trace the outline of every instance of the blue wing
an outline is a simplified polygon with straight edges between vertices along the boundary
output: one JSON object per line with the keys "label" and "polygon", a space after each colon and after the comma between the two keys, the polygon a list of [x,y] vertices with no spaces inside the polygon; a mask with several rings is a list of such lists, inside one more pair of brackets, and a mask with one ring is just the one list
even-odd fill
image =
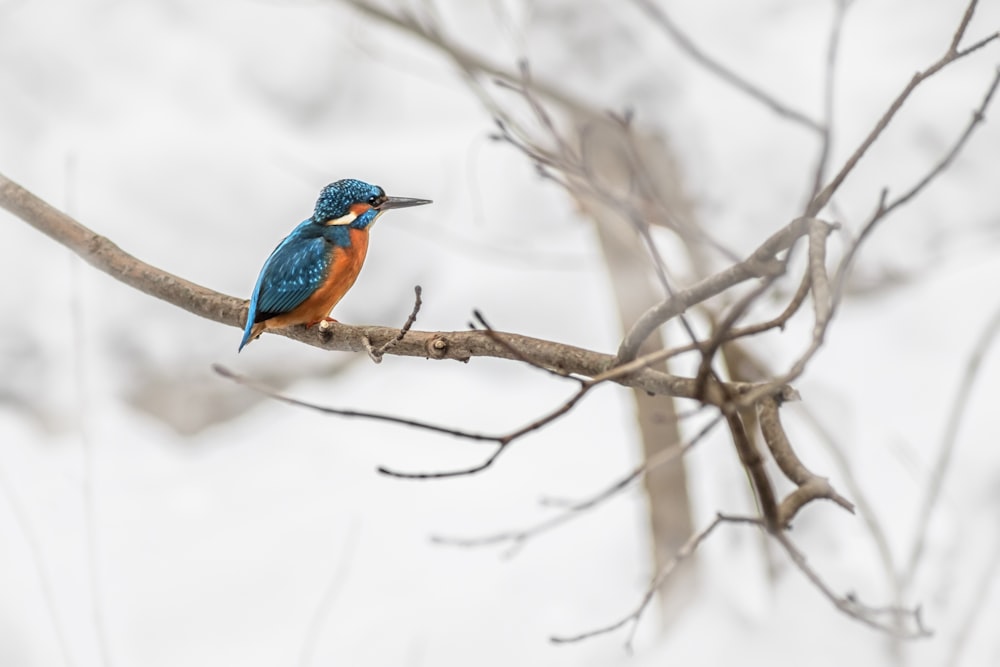
{"label": "blue wing", "polygon": [[243,339],[240,345],[241,350],[249,341],[253,325],[278,315],[290,312],[303,303],[325,280],[329,270],[330,256],[328,242],[322,237],[307,233],[313,223],[305,221],[278,245],[263,265],[252,294]]}

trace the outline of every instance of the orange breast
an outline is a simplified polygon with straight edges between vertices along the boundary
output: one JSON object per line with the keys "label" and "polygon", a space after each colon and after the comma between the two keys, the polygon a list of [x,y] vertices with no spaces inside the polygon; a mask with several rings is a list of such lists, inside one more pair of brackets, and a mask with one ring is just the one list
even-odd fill
{"label": "orange breast", "polygon": [[368,243],[368,232],[363,230],[349,229],[351,244],[348,248],[338,247],[334,249],[329,273],[325,282],[302,304],[288,313],[266,320],[266,328],[277,328],[300,324],[313,325],[324,319],[353,285],[363,265],[367,253]]}

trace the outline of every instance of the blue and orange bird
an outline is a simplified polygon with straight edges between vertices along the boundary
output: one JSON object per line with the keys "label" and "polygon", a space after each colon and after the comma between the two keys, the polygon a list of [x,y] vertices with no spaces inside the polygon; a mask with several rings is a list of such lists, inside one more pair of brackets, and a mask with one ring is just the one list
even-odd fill
{"label": "blue and orange bird", "polygon": [[334,321],[327,316],[355,282],[365,260],[369,241],[369,229],[386,210],[429,204],[430,200],[387,196],[381,187],[352,179],[343,179],[328,185],[321,191],[312,216],[301,223],[278,245],[263,265],[252,294],[240,350],[266,330],[302,324],[312,326],[324,320]]}

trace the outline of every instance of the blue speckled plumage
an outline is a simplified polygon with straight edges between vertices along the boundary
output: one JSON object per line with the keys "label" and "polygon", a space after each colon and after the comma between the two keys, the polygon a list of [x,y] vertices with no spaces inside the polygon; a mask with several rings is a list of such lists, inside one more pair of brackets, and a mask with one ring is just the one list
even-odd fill
{"label": "blue speckled plumage", "polygon": [[353,283],[366,254],[368,230],[385,210],[427,204],[429,200],[387,197],[381,188],[355,179],[344,179],[326,186],[321,192],[311,217],[298,225],[275,249],[263,265],[252,294],[240,350],[267,328],[312,323],[317,308],[328,314],[342,295]]}
{"label": "blue speckled plumage", "polygon": [[252,322],[263,321],[272,316],[289,312],[301,304],[323,283],[330,268],[330,254],[326,249],[327,242],[324,235],[315,233],[327,228],[317,229],[317,225],[311,220],[306,220],[278,245],[263,266],[251,298],[250,311],[254,316]]}

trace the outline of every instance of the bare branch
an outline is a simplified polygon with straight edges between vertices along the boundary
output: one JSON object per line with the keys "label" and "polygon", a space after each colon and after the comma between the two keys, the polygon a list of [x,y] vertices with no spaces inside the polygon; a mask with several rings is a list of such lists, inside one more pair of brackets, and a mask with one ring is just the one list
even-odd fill
{"label": "bare branch", "polygon": [[[492,63],[448,39],[439,31],[417,21],[412,16],[392,13],[366,0],[339,0],[349,6],[388,25],[398,29],[424,42],[429,46],[445,53],[462,71],[471,76],[488,76],[504,81],[510,82],[518,80],[518,74]],[[592,114],[593,110],[584,103],[552,85],[542,82],[534,81],[535,89],[544,96],[556,102],[565,108]]]}
{"label": "bare branch", "polygon": [[653,578],[638,606],[630,613],[616,622],[582,633],[574,635],[552,636],[549,641],[561,644],[577,642],[614,631],[628,624],[632,625],[625,646],[630,649],[637,625],[653,598],[656,592],[684,560],[690,558],[697,549],[713,532],[721,523],[747,523],[759,525],[761,521],[757,518],[729,516],[718,514],[714,520],[703,530],[691,536],[688,540],[678,551],[675,556],[660,569]]}
{"label": "bare branch", "polygon": [[[946,667],[956,667],[961,664],[960,659],[970,636],[978,621],[994,587],[1000,579],[997,575],[1000,570],[1000,537],[995,537],[994,547],[991,551],[982,575],[973,589],[975,593],[967,611],[957,625],[958,630],[953,640]],[[991,627],[987,632],[993,632]]]}
{"label": "bare branch", "polygon": [[785,271],[784,263],[776,258],[777,254],[789,248],[808,231],[809,220],[799,217],[772,235],[745,260],[713,275],[688,288],[678,291],[669,298],[646,311],[625,336],[619,348],[615,366],[633,359],[642,343],[655,329],[688,308],[749,279],[779,275]]}
{"label": "bare branch", "polygon": [[[924,626],[920,608],[906,609],[895,607],[871,607],[862,603],[852,594],[838,596],[809,564],[805,556],[791,541],[784,532],[776,532],[771,535],[785,550],[798,568],[817,589],[839,610],[848,616],[888,635],[902,639],[914,639],[931,637],[932,632]],[[882,617],[888,617],[889,621],[883,621]]]}
{"label": "bare branch", "polygon": [[[804,372],[807,365],[822,346],[835,309],[836,301],[832,298],[825,264],[826,252],[826,240],[830,233],[837,225],[812,218],[805,220],[809,242],[808,269],[814,305],[814,325],[810,344],[792,365],[788,371],[772,381],[783,385],[796,379]],[[766,383],[740,397],[738,404],[742,407],[756,404],[768,391]]]}
{"label": "bare branch", "polygon": [[813,174],[812,183],[808,201],[812,201],[821,189],[825,178],[833,139],[836,68],[839,58],[839,50],[843,26],[847,11],[853,0],[834,0],[834,13],[831,23],[828,41],[824,72],[823,105],[823,119],[821,127],[821,144]]}
{"label": "bare branch", "polygon": [[722,320],[713,325],[713,335],[706,341],[696,343],[701,353],[701,359],[696,376],[697,386],[701,389],[710,377],[718,381],[719,379],[713,368],[713,361],[717,352],[732,333],[735,323],[744,316],[746,312],[771,286],[771,281],[762,281],[731,306]]}
{"label": "bare branch", "polygon": [[[950,164],[971,135],[977,125],[983,121],[987,109],[1000,83],[1000,68],[998,68],[982,101],[960,137],[944,157],[919,182],[900,197],[888,204],[888,191],[883,189],[875,211],[858,236],[850,246],[839,264],[834,281],[837,286],[832,295],[825,267],[825,239],[833,227],[814,219],[810,219],[809,264],[814,298],[815,320],[811,343],[786,373],[773,380],[782,384],[795,381],[804,371],[807,364],[821,347],[835,310],[843,293],[843,286],[852,263],[863,242],[874,228],[890,211],[907,202],[924,188]],[[761,398],[766,389],[762,387],[741,397],[741,405],[752,404]]]}
{"label": "bare branch", "polygon": [[859,235],[855,243],[856,248],[870,233],[876,224],[895,209],[907,203],[922,191],[935,179],[948,168],[961,151],[979,124],[985,121],[985,113],[991,103],[1000,83],[1000,67],[998,67],[984,97],[960,136],[950,149],[920,180],[904,193],[887,204],[883,202],[879,207],[875,216],[869,220]]}
{"label": "bare branch", "polygon": [[776,531],[782,527],[774,488],[764,464],[764,460],[754,441],[747,432],[740,415],[734,408],[730,408],[725,415],[740,461],[750,478],[759,509],[765,525],[769,531]]}
{"label": "bare branch", "polygon": [[834,490],[827,479],[812,473],[801,461],[793,449],[781,424],[777,401],[772,397],[761,398],[758,404],[758,415],[761,432],[779,468],[786,477],[798,487],[782,501],[778,509],[779,526],[787,527],[800,508],[816,499],[827,499],[831,500],[850,512],[854,513],[854,505]]}
{"label": "bare branch", "polygon": [[219,364],[213,364],[212,369],[221,376],[260,393],[287,404],[317,411],[322,413],[345,417],[355,417],[377,421],[382,421],[434,432],[474,441],[500,443],[501,437],[465,431],[441,426],[422,421],[374,412],[348,409],[343,409],[320,405],[287,396],[269,388],[265,385],[252,379],[238,374]]}
{"label": "bare branch", "polygon": [[73,656],[65,629],[59,615],[51,577],[43,555],[42,544],[35,532],[28,514],[18,498],[4,469],[0,467],[0,493],[6,500],[17,527],[20,531],[28,551],[40,591],[46,615],[51,626],[60,658],[66,667],[74,667],[77,663]]}
{"label": "bare branch", "polygon": [[791,108],[760,88],[707,54],[691,40],[689,36],[674,23],[662,8],[651,0],[633,0],[642,9],[671,37],[681,50],[702,66],[719,78],[765,106],[778,115],[815,132],[821,133],[823,129],[819,123],[802,112]]}
{"label": "bare branch", "polygon": [[856,507],[857,513],[867,526],[887,579],[898,594],[897,573],[893,556],[886,532],[876,513],[873,505],[869,501],[843,449],[830,432],[807,406],[800,404],[797,411],[813,429],[836,463],[845,485]]}
{"label": "bare branch", "polygon": [[[528,365],[560,378],[572,379],[577,381],[583,386],[587,381],[583,378],[572,375],[561,369],[549,367],[533,360],[516,348],[514,344],[507,340],[504,334],[494,329],[487,321],[481,312],[477,309],[473,311],[473,315],[476,321],[490,337],[493,340],[505,348],[510,352],[512,358],[517,359]],[[474,328],[476,323],[472,323]]]}
{"label": "bare branch", "polygon": [[[464,361],[479,356],[521,360],[529,357],[534,363],[573,375],[596,378],[608,372],[615,364],[615,357],[560,343],[503,332],[504,345],[483,331],[433,332],[409,331],[405,337],[400,337],[399,330],[386,327],[349,325],[334,323],[322,331],[299,326],[276,330],[277,334],[324,349],[357,352],[365,350],[364,338],[375,348],[398,338],[397,344],[386,350],[389,354]],[[131,287],[205,318],[235,327],[242,327],[246,314],[246,301],[218,293],[175,276],[131,256],[109,240],[95,233],[0,174],[0,207],[4,208],[76,253],[93,266]],[[704,396],[700,395],[694,379],[675,376],[643,366],[627,374],[615,372],[602,378],[652,394],[703,400],[713,405],[723,405],[727,395],[745,395],[759,385],[737,382],[721,383]],[[740,282],[731,275],[754,270],[757,254],[763,254],[782,243],[792,243],[798,222],[793,223],[767,241],[749,260],[722,272],[720,282]],[[790,400],[795,394],[792,388],[769,383],[763,393],[776,392]],[[714,282],[710,290],[700,284],[677,295],[687,298],[699,289],[712,293],[725,287]]]}
{"label": "bare branch", "polygon": [[[0,206],[68,248],[94,267],[129,286],[202,317],[227,325],[241,328],[245,319],[247,301],[219,293],[178,277],[133,257],[108,239],[92,231],[0,174]],[[403,339],[399,330],[386,327],[358,326],[336,323],[323,330],[294,327],[273,331],[280,335],[324,349],[357,352],[365,351],[365,339],[376,348],[398,338],[397,343],[386,350],[386,354],[467,361],[474,357],[484,356],[508,359],[521,359],[509,349],[512,345],[537,363],[570,374],[593,377],[607,371],[615,357],[572,346],[508,333],[503,335],[506,345],[502,345],[485,332],[473,331],[443,332],[422,332],[410,330]],[[677,377],[661,371],[645,368],[629,374],[615,377],[615,382],[651,393],[693,398],[695,388],[692,379]],[[747,389],[737,383],[731,388],[738,392]]]}
{"label": "bare branch", "polygon": [[958,436],[973,389],[983,367],[983,360],[1000,333],[1000,307],[993,314],[974,345],[967,361],[950,409],[945,431],[936,460],[931,468],[933,472],[917,517],[917,523],[913,541],[910,548],[905,570],[902,574],[903,587],[908,587],[913,581],[923,556],[930,520],[934,510],[937,506],[946,476],[950,470],[952,457],[957,443]]}
{"label": "bare branch", "polygon": [[878,608],[863,604],[852,594],[841,596],[835,594],[829,586],[809,564],[803,553],[796,547],[782,530],[768,530],[765,521],[757,517],[736,516],[719,513],[706,528],[692,536],[669,562],[656,574],[636,608],[624,617],[612,623],[577,635],[555,636],[550,639],[555,643],[572,643],[611,632],[630,624],[631,628],[625,646],[630,649],[637,626],[657,589],[682,561],[689,558],[720,524],[727,523],[757,526],[765,531],[783,547],[795,565],[818,590],[839,610],[848,616],[873,628],[898,638],[907,639],[927,638],[933,633],[923,625],[920,609],[905,609],[897,607]]}
{"label": "bare branch", "polygon": [[423,421],[368,411],[345,409],[323,406],[287,396],[253,380],[237,374],[221,365],[215,363],[212,369],[221,376],[275,399],[288,404],[318,411],[322,413],[346,417],[355,417],[392,423],[474,441],[495,443],[498,447],[488,458],[476,466],[452,471],[415,473],[398,471],[382,466],[378,467],[379,472],[388,476],[410,479],[436,479],[472,475],[489,468],[512,442],[547,425],[570,411],[596,383],[587,383],[565,402],[545,415],[512,432],[502,435],[489,435],[442,426]]}
{"label": "bare branch", "polygon": [[459,547],[480,547],[506,543],[510,544],[503,555],[510,557],[530,539],[540,534],[551,530],[583,515],[584,511],[588,510],[608,500],[626,489],[634,482],[650,472],[683,456],[703,440],[721,420],[721,416],[717,416],[709,422],[697,433],[683,445],[661,450],[655,455],[606,488],[584,500],[563,507],[563,511],[555,516],[523,529],[502,532],[482,537],[466,538],[439,536],[432,537],[433,542],[444,545]]}
{"label": "bare branch", "polygon": [[97,499],[98,495],[94,476],[95,444],[91,437],[88,417],[91,413],[87,383],[88,370],[84,318],[78,275],[80,270],[79,261],[76,257],[70,257],[73,281],[70,314],[73,325],[71,335],[74,352],[74,377],[76,409],[75,424],[82,450],[82,462],[81,485],[88,577],[90,589],[92,613],[101,666],[106,667],[112,664],[110,643],[105,619],[103,593],[99,567]]}
{"label": "bare branch", "polygon": [[837,174],[810,203],[805,212],[805,217],[814,217],[824,208],[831,198],[867,151],[890,123],[914,90],[923,82],[950,64],[974,52],[1000,37],[1000,32],[994,33],[980,40],[962,51],[957,48],[963,37],[979,0],[970,0],[959,25],[945,54],[923,71],[917,72],[891,104],[887,111],[880,117],[875,126],[845,163]]}
{"label": "bare branch", "polygon": [[811,274],[807,271],[803,275],[798,287],[792,298],[784,310],[777,316],[769,320],[756,324],[738,328],[731,328],[724,337],[724,342],[730,341],[764,332],[778,327],[783,330],[788,321],[798,312],[811,288]]}
{"label": "bare branch", "polygon": [[[785,325],[801,307],[810,291],[810,274],[807,270],[803,275],[798,288],[787,306],[780,314],[769,320],[744,327],[731,327],[727,329],[716,327],[716,336],[721,336],[721,342],[725,343],[778,328],[783,329]],[[649,367],[661,361],[689,352],[706,350],[715,338],[709,339],[667,349],[658,350],[639,357],[627,363],[615,367],[598,377],[606,379],[621,377],[631,372]],[[797,395],[787,391],[783,396],[784,400],[797,400]]]}
{"label": "bare branch", "polygon": [[384,475],[402,479],[421,480],[442,479],[467,476],[473,475],[483,471],[492,466],[510,443],[510,441],[500,443],[493,453],[481,463],[471,467],[452,470],[423,472],[416,472],[400,471],[384,466],[379,466],[376,471]]}
{"label": "bare branch", "polygon": [[[397,335],[377,348],[372,345],[369,339],[365,335],[362,339],[365,348],[373,362],[377,364],[381,362],[386,352],[400,342],[405,336],[415,322],[422,303],[421,296],[422,288],[418,285],[414,287],[415,297],[415,301],[411,313]],[[325,320],[319,324],[321,327],[328,328],[328,322]]]}
{"label": "bare branch", "polygon": [[351,523],[349,531],[342,543],[337,564],[335,570],[320,599],[308,625],[299,654],[298,667],[308,667],[312,664],[312,660],[322,627],[329,615],[329,611],[336,601],[348,580],[359,541],[360,524],[357,516]]}

